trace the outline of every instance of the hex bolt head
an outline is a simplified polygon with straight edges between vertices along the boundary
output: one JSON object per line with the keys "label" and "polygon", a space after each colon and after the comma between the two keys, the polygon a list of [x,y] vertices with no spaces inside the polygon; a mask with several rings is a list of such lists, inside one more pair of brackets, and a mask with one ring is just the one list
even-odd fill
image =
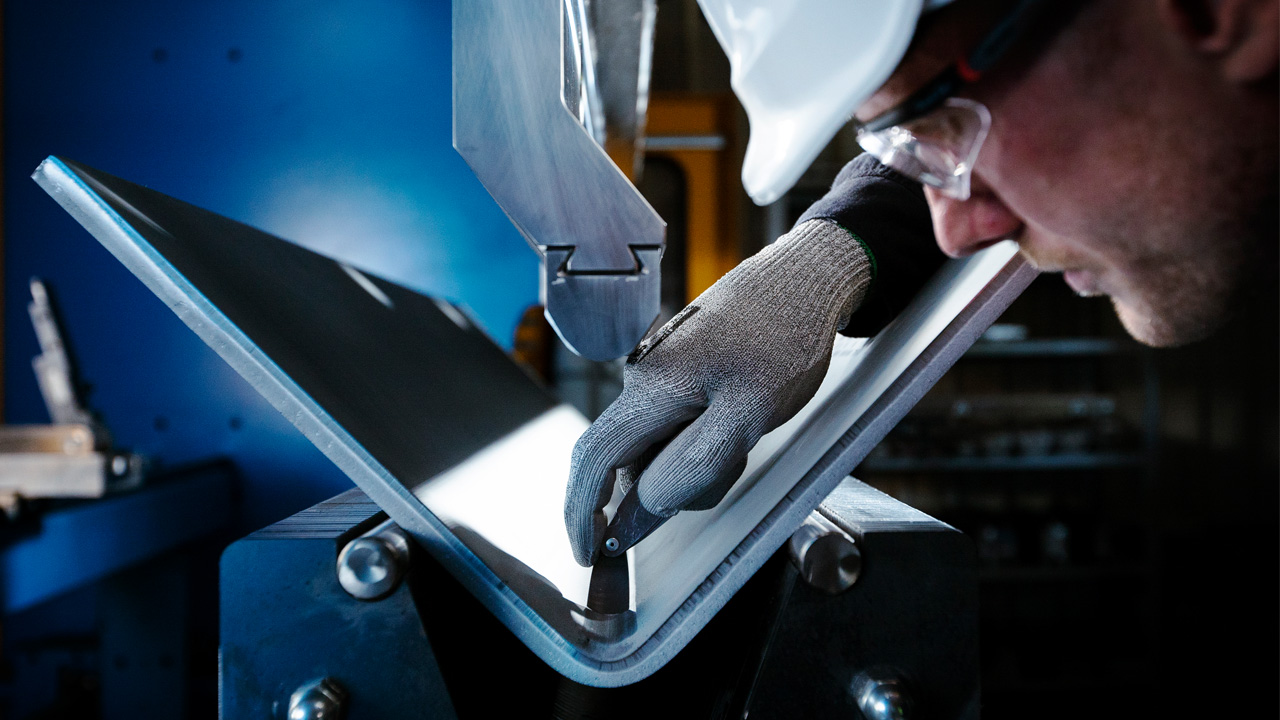
{"label": "hex bolt head", "polygon": [[349,542],[340,553],[337,564],[337,574],[340,585],[353,597],[363,600],[377,600],[387,596],[397,588],[405,572],[407,563],[407,542],[397,527],[393,529],[395,534],[389,531],[365,535]]}
{"label": "hex bolt head", "polygon": [[325,677],[304,683],[290,697],[287,715],[288,720],[338,720],[344,715],[347,696],[346,691],[333,678]]}
{"label": "hex bolt head", "polygon": [[862,714],[868,720],[909,720],[913,717],[914,703],[912,698],[908,693],[903,680],[892,673],[878,672],[860,674],[854,681],[850,689]]}
{"label": "hex bolt head", "polygon": [[815,511],[791,537],[788,547],[792,561],[807,584],[826,593],[834,595],[849,589],[860,577],[862,566],[862,555],[853,538]]}

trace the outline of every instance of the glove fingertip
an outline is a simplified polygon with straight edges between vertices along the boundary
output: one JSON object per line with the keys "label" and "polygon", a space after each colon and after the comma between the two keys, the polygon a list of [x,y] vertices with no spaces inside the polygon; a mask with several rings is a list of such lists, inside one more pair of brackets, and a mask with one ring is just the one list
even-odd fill
{"label": "glove fingertip", "polygon": [[591,567],[598,558],[599,547],[606,529],[606,518],[603,510],[595,510],[588,515],[587,527],[583,527],[580,521],[566,512],[568,525],[571,529],[569,533],[570,546],[575,560],[580,566]]}
{"label": "glove fingertip", "polygon": [[744,457],[731,466],[727,466],[705,490],[685,503],[684,509],[697,511],[711,509],[721,502],[744,472],[748,460]]}
{"label": "glove fingertip", "polygon": [[674,492],[673,483],[665,477],[649,477],[647,472],[637,482],[633,491],[638,493],[638,499],[645,510],[653,514],[668,517],[674,515],[682,509],[677,499],[678,494]]}
{"label": "glove fingertip", "polygon": [[723,406],[718,414],[710,410],[660,453],[636,484],[641,504],[652,513],[670,515],[685,509],[709,509],[717,504],[740,477],[746,466],[749,452],[759,435],[748,425],[720,421],[725,412]]}

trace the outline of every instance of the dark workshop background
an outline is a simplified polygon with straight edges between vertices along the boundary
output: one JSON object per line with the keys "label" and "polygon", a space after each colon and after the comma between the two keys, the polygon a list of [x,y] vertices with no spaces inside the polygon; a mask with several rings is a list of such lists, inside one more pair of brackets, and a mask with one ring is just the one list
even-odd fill
{"label": "dark workshop background", "polygon": [[[117,444],[151,458],[148,483],[130,502],[45,503],[0,530],[0,718],[208,718],[217,714],[216,560],[225,543],[351,487],[350,482],[28,178],[41,159],[54,154],[86,163],[338,257],[404,285],[463,304],[492,337],[589,415],[599,414],[620,387],[618,364],[590,364],[556,349],[537,311],[537,259],[450,146],[450,4],[441,0],[122,1],[6,0],[3,5],[3,410],[6,423],[48,423],[30,362],[39,351],[27,312],[30,277],[50,283],[91,404],[110,428]],[[857,476],[969,533],[981,564],[983,694],[985,718],[1142,717],[1275,709],[1277,692],[1277,485],[1280,450],[1277,291],[1269,287],[1214,339],[1177,350],[1151,351],[1126,338],[1105,300],[1075,298],[1055,276],[1038,281],[861,467]],[[747,123],[728,88],[728,64],[692,0],[664,0],[659,7],[647,154],[638,184],[670,225],[664,268],[664,312],[671,314],[735,263],[787,229],[857,150],[848,132],[839,135],[791,193],[767,209],[751,205],[737,180]],[[68,537],[19,562],[9,550],[58,530]],[[94,535],[77,534],[76,513],[93,513]]]}

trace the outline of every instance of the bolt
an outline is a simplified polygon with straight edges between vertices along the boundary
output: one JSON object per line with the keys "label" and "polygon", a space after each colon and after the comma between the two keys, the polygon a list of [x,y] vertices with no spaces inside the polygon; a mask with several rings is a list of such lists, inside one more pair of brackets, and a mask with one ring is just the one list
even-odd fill
{"label": "bolt", "polygon": [[867,720],[910,720],[914,704],[907,692],[903,681],[895,675],[878,673],[873,675],[863,674],[856,678],[851,688],[860,710]]}
{"label": "bolt", "polygon": [[619,549],[620,545],[619,541],[615,538],[608,538],[604,544],[605,549],[609,552],[615,552]]}
{"label": "bolt", "polygon": [[372,531],[348,543],[338,556],[337,571],[339,583],[353,597],[363,600],[377,600],[387,596],[396,589],[405,572],[408,558],[408,542],[402,530],[388,521]]}
{"label": "bolt", "polygon": [[326,677],[304,683],[290,697],[287,716],[288,720],[339,720],[344,712],[347,693],[333,678]]}
{"label": "bolt", "polygon": [[811,586],[832,595],[838,594],[850,588],[859,579],[862,562],[861,553],[853,538],[832,522],[815,510],[792,536],[788,545],[792,561],[805,581]]}

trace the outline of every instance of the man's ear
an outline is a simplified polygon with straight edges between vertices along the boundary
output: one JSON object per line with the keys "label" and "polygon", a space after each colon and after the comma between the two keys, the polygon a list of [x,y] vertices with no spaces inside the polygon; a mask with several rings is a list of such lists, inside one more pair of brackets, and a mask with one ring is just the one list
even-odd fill
{"label": "man's ear", "polygon": [[1280,64],[1280,0],[1163,0],[1164,17],[1195,51],[1218,58],[1224,78],[1234,82],[1248,83],[1263,80],[1275,75]]}

